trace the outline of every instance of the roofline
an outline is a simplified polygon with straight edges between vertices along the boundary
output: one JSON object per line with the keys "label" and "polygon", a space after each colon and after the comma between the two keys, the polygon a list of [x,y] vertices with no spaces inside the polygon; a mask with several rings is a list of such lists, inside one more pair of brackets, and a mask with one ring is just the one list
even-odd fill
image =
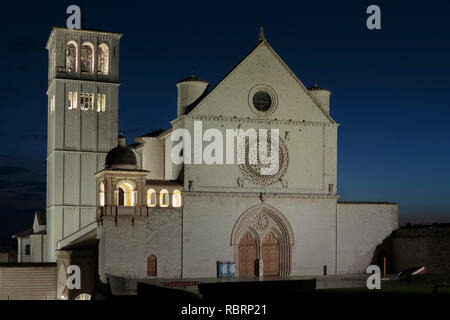
{"label": "roofline", "polygon": [[302,83],[295,74],[283,60],[269,44],[265,38],[257,44],[239,63],[218,82],[203,98],[194,108],[187,113],[187,116],[194,112],[211,93],[215,91],[218,86],[232,73],[251,55],[254,53],[257,48],[263,45],[266,45],[279,61],[293,77],[298,84],[303,88],[306,93],[323,113],[328,119],[331,123],[336,124],[336,121],[332,118],[328,112],[326,112],[319,102]]}
{"label": "roofline", "polygon": [[398,205],[398,203],[392,202],[374,201],[339,201],[336,203],[341,204],[366,204],[383,205]]}
{"label": "roofline", "polygon": [[95,173],[94,176],[97,177],[105,173],[118,173],[116,172],[131,173],[141,175],[145,174],[146,175],[150,173],[150,171],[146,170],[139,169],[135,169],[117,168],[105,168]]}

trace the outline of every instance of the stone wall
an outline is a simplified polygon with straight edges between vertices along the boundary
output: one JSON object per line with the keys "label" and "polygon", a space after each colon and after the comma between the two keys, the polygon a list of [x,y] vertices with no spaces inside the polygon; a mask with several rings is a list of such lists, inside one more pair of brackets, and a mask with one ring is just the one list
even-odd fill
{"label": "stone wall", "polygon": [[402,228],[396,231],[380,246],[380,250],[384,249],[388,254],[388,259],[390,259],[390,266],[391,272],[399,272],[408,268],[419,266],[425,266],[427,273],[446,273],[450,272],[450,227],[427,226],[420,228]]}
{"label": "stone wall", "polygon": [[371,264],[377,247],[380,244],[398,227],[398,205],[386,203],[369,203],[343,202],[337,204],[337,256],[338,274],[361,273],[366,272],[367,266]]}
{"label": "stone wall", "polygon": [[133,222],[131,216],[119,216],[116,223],[114,217],[108,216],[103,217],[103,224],[99,233],[100,237],[101,259],[103,274],[126,278],[147,278],[147,258],[150,254],[154,254],[157,258],[157,277],[181,277],[181,237],[182,209],[168,208],[148,208],[148,216],[140,217],[135,217]]}
{"label": "stone wall", "polygon": [[[263,202],[258,194],[191,193],[186,191],[184,195],[185,202],[183,224],[183,277],[217,277],[216,261],[226,260],[238,262],[236,250],[237,244],[245,229],[239,230],[238,220],[245,215],[250,215],[261,207],[273,213],[282,220],[287,232],[292,229],[291,244],[291,258],[289,262],[290,275],[317,275],[323,273],[323,267],[327,266],[328,274],[333,274],[335,270],[336,236],[336,200],[334,195],[327,195],[305,196],[299,195],[277,195],[265,194],[262,198]],[[268,229],[263,231],[253,230],[256,238],[263,238]],[[237,240],[233,243],[234,232]],[[236,265],[237,273],[240,266]]]}

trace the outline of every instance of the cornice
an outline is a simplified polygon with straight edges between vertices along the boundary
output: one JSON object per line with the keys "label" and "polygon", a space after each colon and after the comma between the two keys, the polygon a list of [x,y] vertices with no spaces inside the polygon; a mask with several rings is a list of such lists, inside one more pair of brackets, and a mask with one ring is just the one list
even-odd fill
{"label": "cornice", "polygon": [[189,115],[184,115],[171,121],[172,126],[180,121],[188,119],[197,120],[209,120],[227,122],[232,122],[239,123],[243,122],[248,123],[271,124],[291,125],[314,126],[321,126],[338,127],[340,124],[334,123],[303,121],[282,120],[274,119],[268,119],[246,118],[229,117],[217,116],[195,115],[187,114]]}
{"label": "cornice", "polygon": [[271,199],[287,198],[300,199],[324,199],[335,200],[339,199],[339,195],[335,194],[312,194],[290,193],[254,193],[232,192],[207,192],[189,191],[185,191],[183,197],[220,197],[243,198],[248,198]]}

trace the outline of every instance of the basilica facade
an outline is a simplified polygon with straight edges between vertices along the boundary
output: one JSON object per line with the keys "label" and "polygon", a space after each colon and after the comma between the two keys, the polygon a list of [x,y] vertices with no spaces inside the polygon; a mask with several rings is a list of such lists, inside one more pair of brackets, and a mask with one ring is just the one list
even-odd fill
{"label": "basilica facade", "polygon": [[[373,260],[376,247],[398,226],[397,205],[392,203],[340,202],[337,181],[337,139],[338,125],[333,119],[329,91],[316,85],[307,88],[272,48],[261,31],[255,48],[215,86],[193,75],[176,83],[178,94],[177,117],[171,123],[171,129],[145,132],[129,145],[118,131],[119,45],[121,34],[95,31],[54,28],[47,43],[49,54],[47,192],[47,233],[46,260],[58,262],[58,296],[64,296],[65,269],[76,260],[95,278],[97,274],[104,283],[110,278],[125,287],[128,280],[143,279],[217,277],[218,261],[234,262],[236,276],[284,276],[363,273]],[[225,137],[228,129],[276,129],[279,135],[279,166],[270,174],[262,175],[257,166],[247,163],[226,164],[192,163],[175,164],[172,160],[172,150],[178,142],[174,134],[178,128],[196,132],[196,124],[201,123],[202,130],[214,129]]]}

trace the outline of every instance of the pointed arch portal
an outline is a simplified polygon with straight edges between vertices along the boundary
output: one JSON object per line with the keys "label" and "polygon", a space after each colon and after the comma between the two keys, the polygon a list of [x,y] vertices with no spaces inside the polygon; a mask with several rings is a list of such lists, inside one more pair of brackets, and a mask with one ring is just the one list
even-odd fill
{"label": "pointed arch portal", "polygon": [[235,224],[231,236],[231,244],[234,248],[234,256],[236,263],[236,269],[240,276],[256,274],[256,269],[257,261],[262,259],[264,275],[278,275],[283,276],[290,275],[292,259],[292,248],[294,244],[294,234],[289,222],[283,214],[275,208],[266,204],[260,204],[246,210],[238,219]]}

